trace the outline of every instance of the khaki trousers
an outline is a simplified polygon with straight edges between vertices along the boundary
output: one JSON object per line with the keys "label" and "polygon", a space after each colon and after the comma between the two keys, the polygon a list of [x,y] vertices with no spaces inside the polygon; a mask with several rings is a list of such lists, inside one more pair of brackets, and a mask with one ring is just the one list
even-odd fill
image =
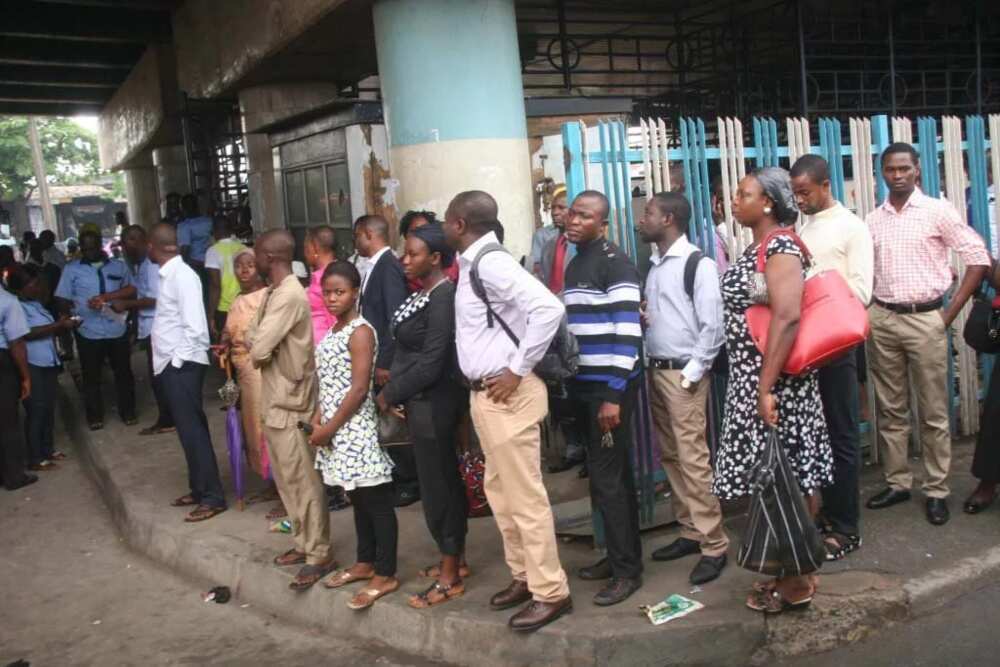
{"label": "khaki trousers", "polygon": [[946,331],[941,313],[937,310],[913,314],[899,314],[876,305],[868,309],[871,328],[870,368],[876,394],[879,443],[885,456],[884,470],[888,485],[895,490],[910,490],[913,481],[908,462],[908,447],[911,430],[909,402],[910,381],[908,370],[912,371],[920,419],[920,437],[922,445],[925,471],[923,489],[927,497],[942,498],[949,496],[947,480],[950,467],[951,447],[947,377],[948,361]]}
{"label": "khaki trousers", "polygon": [[295,427],[295,420],[289,419],[287,427],[277,428],[264,424],[263,428],[269,450],[272,473],[280,496],[292,523],[292,533],[297,550],[305,554],[307,564],[315,565],[327,563],[331,557],[329,516],[325,493],[320,475],[314,466],[314,454],[304,433]]}
{"label": "khaki trousers", "polygon": [[706,433],[707,400],[710,381],[707,376],[698,382],[693,392],[681,387],[682,374],[680,370],[650,369],[650,404],[653,421],[661,448],[661,460],[672,490],[672,503],[676,518],[681,526],[681,537],[699,542],[703,556],[719,557],[727,551],[729,540],[724,531],[722,513],[718,499],[711,493],[712,471]]}
{"label": "khaki trousers", "polygon": [[552,511],[542,479],[540,464],[540,423],[548,411],[547,392],[544,383],[533,374],[528,374],[505,405],[490,400],[485,391],[472,392],[470,398],[471,416],[485,456],[484,489],[503,541],[506,562],[515,580],[526,581],[534,599],[543,602],[556,602],[569,596],[567,578],[559,559]]}

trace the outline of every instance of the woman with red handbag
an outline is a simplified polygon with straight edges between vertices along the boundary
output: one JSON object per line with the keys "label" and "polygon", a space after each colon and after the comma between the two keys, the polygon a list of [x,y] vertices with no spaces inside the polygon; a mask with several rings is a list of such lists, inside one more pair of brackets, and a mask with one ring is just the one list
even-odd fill
{"label": "woman with red handbag", "polygon": [[[754,242],[722,277],[722,294],[725,305],[726,346],[729,354],[730,370],[722,437],[717,457],[713,493],[727,501],[751,494],[751,472],[763,452],[771,427],[776,428],[778,440],[786,452],[799,485],[813,514],[817,508],[819,487],[832,483],[832,456],[815,370],[792,376],[781,373],[796,341],[806,272],[809,267],[808,253],[790,228],[798,215],[787,171],[775,167],[756,170],[740,181],[732,203],[735,220],[752,231]],[[817,587],[814,576],[786,576],[756,584],[746,603],[752,609],[770,614],[809,605]],[[766,346],[762,355],[751,335],[745,313],[752,305],[768,303],[771,313]],[[759,273],[758,260],[764,269]]]}

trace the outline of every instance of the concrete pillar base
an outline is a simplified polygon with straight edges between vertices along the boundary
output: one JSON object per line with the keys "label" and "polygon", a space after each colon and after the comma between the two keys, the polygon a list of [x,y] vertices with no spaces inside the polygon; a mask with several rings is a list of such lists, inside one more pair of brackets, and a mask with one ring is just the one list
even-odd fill
{"label": "concrete pillar base", "polygon": [[159,192],[156,169],[151,165],[139,167],[124,170],[127,199],[127,211],[130,224],[138,224],[148,229],[160,221],[161,215]]}

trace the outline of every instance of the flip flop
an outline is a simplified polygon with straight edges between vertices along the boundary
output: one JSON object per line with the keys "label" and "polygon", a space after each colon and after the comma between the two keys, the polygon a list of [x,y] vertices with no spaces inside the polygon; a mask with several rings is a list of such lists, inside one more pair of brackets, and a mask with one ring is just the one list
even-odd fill
{"label": "flip flop", "polygon": [[174,432],[177,428],[173,427],[165,427],[153,424],[154,425],[141,429],[137,434],[141,436],[147,436],[163,434]]}
{"label": "flip flop", "polygon": [[810,606],[815,593],[814,588],[808,596],[802,600],[793,602],[786,599],[776,589],[769,592],[763,591],[754,591],[746,601],[746,606],[753,610],[762,612],[766,615],[779,614],[788,611],[802,611]]}
{"label": "flip flop", "polygon": [[294,548],[293,548],[274,558],[274,564],[281,567],[304,564],[306,560],[306,555],[302,552],[298,551]]}
{"label": "flip flop", "polygon": [[180,497],[173,500],[170,504],[173,507],[180,507],[193,506],[198,504],[196,500],[189,494]]}
{"label": "flip flop", "polygon": [[185,517],[184,521],[190,523],[201,522],[212,518],[223,512],[228,508],[224,507],[216,507],[200,505]]}
{"label": "flip flop", "polygon": [[333,574],[322,582],[326,589],[335,589],[357,581],[366,581],[371,580],[374,575],[363,576],[354,574],[347,570],[341,570]]}
{"label": "flip flop", "polygon": [[289,585],[289,589],[300,592],[307,590],[319,581],[337,566],[337,562],[332,559],[325,564],[319,565],[308,565],[303,566]]}
{"label": "flip flop", "polygon": [[68,458],[65,453],[58,451],[54,451],[48,459],[54,461],[59,461],[64,460]]}
{"label": "flip flop", "polygon": [[995,495],[994,497],[985,502],[975,502],[971,500],[967,500],[963,505],[964,512],[968,514],[977,514],[985,510],[992,505],[995,499]]}
{"label": "flip flop", "polygon": [[[440,564],[435,564],[426,567],[419,570],[419,576],[426,578],[431,578],[436,579],[440,577],[441,571]],[[467,578],[472,574],[467,564],[463,563],[459,567],[459,577],[463,579]]]}
{"label": "flip flop", "polygon": [[[398,580],[392,589],[382,591],[376,588],[369,588],[358,591],[352,599],[347,602],[348,608],[357,611],[363,610],[370,607],[380,598],[398,590],[399,585]],[[359,601],[360,596],[364,596],[363,600]]]}
{"label": "flip flop", "polygon": [[[411,596],[408,601],[409,606],[418,609],[423,609],[445,603],[453,599],[460,597],[464,594],[464,583],[460,580],[451,585],[444,585],[436,581],[432,585],[422,592]],[[437,594],[437,598],[431,599],[432,594]]]}

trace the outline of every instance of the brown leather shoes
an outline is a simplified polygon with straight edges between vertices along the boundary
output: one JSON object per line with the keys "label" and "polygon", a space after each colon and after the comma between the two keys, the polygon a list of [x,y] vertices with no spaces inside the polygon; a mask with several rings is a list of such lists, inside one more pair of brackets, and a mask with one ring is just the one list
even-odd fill
{"label": "brown leather shoes", "polygon": [[531,594],[525,581],[513,580],[509,586],[492,596],[490,600],[490,607],[496,611],[504,610],[521,604],[531,599]]}
{"label": "brown leather shoes", "polygon": [[509,620],[509,626],[512,630],[520,632],[529,632],[537,630],[554,621],[564,614],[572,612],[572,598],[568,596],[562,600],[550,603],[533,601]]}

